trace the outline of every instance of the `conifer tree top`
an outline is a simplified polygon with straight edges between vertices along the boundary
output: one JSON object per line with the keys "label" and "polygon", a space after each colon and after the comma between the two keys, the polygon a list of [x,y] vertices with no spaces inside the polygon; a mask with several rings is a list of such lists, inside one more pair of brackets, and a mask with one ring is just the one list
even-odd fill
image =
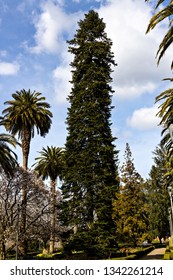
{"label": "conifer tree top", "polygon": [[79,27],[80,27],[77,31],[76,35],[75,36],[76,39],[80,39],[81,41],[85,40],[89,41],[93,41],[100,37],[100,35],[105,36],[106,38],[105,28],[106,26],[102,18],[99,18],[99,14],[93,10],[90,10],[85,16],[84,20],[80,20],[78,23]]}
{"label": "conifer tree top", "polygon": [[[106,55],[108,62],[114,65],[116,65],[116,64],[113,58],[114,56],[110,49],[112,45],[112,41],[107,37],[107,33],[105,31],[106,24],[104,23],[102,18],[99,18],[99,14],[93,10],[90,10],[86,15],[85,13],[85,18],[82,20],[78,21],[79,28],[76,32],[73,39],[68,41],[69,45],[69,52],[74,53],[72,54],[78,55],[78,53],[85,50],[89,53],[93,51],[93,47],[94,47],[96,52],[98,48],[98,44],[104,44],[102,51],[100,49],[99,52],[101,58]],[[72,62],[71,66],[74,66]]]}

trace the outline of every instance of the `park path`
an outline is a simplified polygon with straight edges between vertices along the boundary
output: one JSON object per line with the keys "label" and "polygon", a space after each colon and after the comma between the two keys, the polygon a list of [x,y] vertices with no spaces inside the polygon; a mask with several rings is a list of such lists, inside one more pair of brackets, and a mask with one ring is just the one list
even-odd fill
{"label": "park path", "polygon": [[139,259],[141,260],[157,260],[161,259],[159,260],[163,259],[163,258],[166,248],[157,248],[151,251],[151,252],[146,255],[144,255],[144,256]]}

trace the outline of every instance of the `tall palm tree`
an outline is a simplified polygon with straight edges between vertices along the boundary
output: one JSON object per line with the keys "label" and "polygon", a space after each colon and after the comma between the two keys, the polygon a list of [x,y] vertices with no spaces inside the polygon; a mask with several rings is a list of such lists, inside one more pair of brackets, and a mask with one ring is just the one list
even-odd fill
{"label": "tall palm tree", "polygon": [[[161,9],[153,15],[150,21],[147,29],[147,33],[151,30],[155,28],[158,24],[162,22],[163,20],[168,19],[169,22],[168,31],[161,42],[157,52],[158,62],[158,64],[168,48],[170,47],[173,42],[173,0],[157,0],[155,6],[155,10],[156,10],[160,7],[162,8]],[[159,111],[157,115],[161,118],[160,124],[163,125],[162,135],[164,135],[163,140],[162,138],[162,143],[166,148],[168,152],[169,150],[169,157],[173,156],[172,146],[172,142],[170,138],[170,136],[167,129],[169,125],[173,123],[173,89],[171,88],[170,88],[165,91],[159,94],[156,98],[156,102],[160,102],[161,100],[162,104],[159,107]],[[164,79],[173,82],[172,78],[168,79]],[[173,68],[173,63],[172,61],[171,68]],[[150,0],[146,0],[144,1],[148,1]]]}
{"label": "tall palm tree", "polygon": [[[154,14],[151,19],[146,32],[148,33],[150,30],[154,29],[156,25],[163,21],[164,19],[168,19],[169,20],[169,24],[168,31],[165,35],[162,41],[159,46],[159,48],[157,52],[158,62],[159,63],[161,58],[162,58],[166,51],[171,45],[173,42],[173,0],[168,0],[170,1],[164,0],[159,0],[156,2],[155,9],[156,9],[163,4],[164,4],[163,8]],[[173,68],[173,63],[172,61],[171,68]],[[150,0],[146,0],[144,1],[148,1]]]}
{"label": "tall palm tree", "polygon": [[6,134],[2,133],[4,134],[0,134],[0,169],[2,169],[5,173],[8,176],[12,176],[15,168],[17,165],[17,156],[12,149],[8,146],[11,145],[15,148],[17,144],[19,144],[17,140],[12,135]]}
{"label": "tall palm tree", "polygon": [[35,169],[38,173],[43,179],[44,180],[48,178],[50,178],[51,192],[51,211],[50,232],[50,244],[49,253],[53,253],[54,249],[55,237],[55,192],[57,179],[58,177],[61,179],[62,172],[63,166],[63,149],[52,146],[51,147],[47,146],[47,148],[43,148],[41,152],[40,151],[40,156],[34,159],[38,162],[33,165],[35,165]]}
{"label": "tall palm tree", "polygon": [[[161,142],[165,147],[168,153],[168,158],[172,159],[173,161],[173,156],[172,141],[170,137],[170,134],[168,129],[169,127],[173,122],[173,89],[171,88],[168,89],[158,95],[155,100],[157,101],[155,102],[163,102],[158,106],[159,110],[157,114],[157,116],[161,119],[160,124],[163,128],[161,133],[163,137]],[[173,81],[173,79],[165,79],[168,80]]]}
{"label": "tall palm tree", "polygon": [[[35,91],[31,92],[30,90],[26,91],[23,88],[21,91],[17,91],[12,94],[13,100],[6,101],[4,104],[9,106],[3,110],[2,114],[4,115],[1,122],[5,127],[7,131],[14,135],[18,134],[18,138],[21,139],[22,152],[23,156],[23,165],[24,171],[28,169],[28,159],[29,155],[31,138],[33,138],[35,133],[35,129],[40,136],[45,136],[48,132],[50,128],[51,124],[52,113],[49,111],[50,105],[45,101],[45,97],[41,96],[41,93]],[[21,211],[21,236],[23,236],[23,241],[21,241],[21,254],[24,256],[27,250],[25,237],[26,219],[26,204],[27,182],[27,172],[24,173],[23,180],[22,192]]]}

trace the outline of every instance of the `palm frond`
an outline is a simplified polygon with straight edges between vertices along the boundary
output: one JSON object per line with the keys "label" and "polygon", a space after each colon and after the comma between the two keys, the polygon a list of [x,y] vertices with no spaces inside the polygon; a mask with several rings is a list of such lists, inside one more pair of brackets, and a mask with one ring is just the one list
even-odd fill
{"label": "palm frond", "polygon": [[[158,106],[159,110],[157,116],[161,118],[160,125],[164,125],[161,134],[163,137],[161,142],[168,152],[168,153],[172,150],[172,146],[173,144],[168,131],[168,127],[172,124],[173,124],[173,89],[171,88],[169,88],[169,89],[161,93],[156,97],[155,102],[159,102],[162,101],[162,104]],[[173,80],[171,79],[165,79],[171,81]]]}
{"label": "palm frond", "polygon": [[[158,0],[156,4],[155,5],[155,9],[157,9],[162,3],[168,1],[166,0]],[[173,4],[173,0],[171,0],[169,4],[169,5],[172,4]],[[145,2],[149,2],[151,0],[145,0]]]}
{"label": "palm frond", "polygon": [[3,169],[7,176],[12,176],[14,171],[18,164],[17,161],[17,156],[13,150],[8,146],[11,145],[14,147],[17,147],[15,146],[20,144],[18,142],[13,136],[6,134],[0,134],[0,169]]}
{"label": "palm frond", "polygon": [[40,176],[42,176],[43,180],[47,179],[49,176],[52,181],[56,181],[57,177],[61,177],[62,176],[63,160],[63,156],[64,150],[61,148],[59,148],[52,146],[51,147],[47,146],[47,148],[43,148],[41,152],[39,152],[40,156],[34,159],[38,162],[32,165],[35,166],[35,170],[37,171]]}
{"label": "palm frond", "polygon": [[[159,11],[154,14],[151,19],[147,28],[146,33],[155,28],[156,26],[157,25],[166,19],[170,20],[168,25],[169,29],[159,46],[159,48],[157,52],[156,57],[158,57],[157,63],[159,64],[161,59],[165,53],[166,51],[171,45],[173,41],[173,29],[172,24],[173,18],[172,20],[173,12],[173,1],[168,2],[170,3],[165,3],[165,6]],[[165,1],[163,0],[159,0],[156,4],[155,9],[156,9]],[[171,69],[173,69],[173,60],[171,63]]]}
{"label": "palm frond", "polygon": [[166,0],[159,0],[156,5],[155,8],[156,9]]}
{"label": "palm frond", "polygon": [[[173,89],[171,88],[170,88],[165,91],[161,93],[156,97],[155,102],[158,102],[162,100],[162,99],[166,99],[170,97],[171,98],[172,97]],[[161,104],[160,106],[162,106]]]}
{"label": "palm frond", "polygon": [[[171,27],[163,39],[160,45],[159,44],[159,48],[157,52],[158,59],[157,63],[159,64],[159,63],[161,59],[165,53],[166,51],[170,46],[173,42],[173,27]],[[171,64],[171,70],[172,68],[173,61]]]}
{"label": "palm frond", "polygon": [[45,97],[41,96],[41,93],[35,91],[31,92],[30,90],[26,91],[23,89],[12,94],[13,100],[6,101],[4,104],[9,106],[3,110],[2,114],[4,115],[3,120],[3,124],[9,132],[16,136],[17,132],[20,139],[22,135],[21,131],[25,127],[31,131],[31,137],[34,137],[34,126],[36,129],[37,133],[41,135],[41,136],[45,136],[48,132],[50,128],[52,121],[51,122],[52,114],[49,109],[50,105],[45,101]]}
{"label": "palm frond", "polygon": [[170,17],[171,15],[172,17],[173,11],[173,5],[169,5],[171,6],[168,6],[164,8],[155,14],[151,19],[146,32],[147,33],[151,30],[155,28],[156,25],[165,19]]}

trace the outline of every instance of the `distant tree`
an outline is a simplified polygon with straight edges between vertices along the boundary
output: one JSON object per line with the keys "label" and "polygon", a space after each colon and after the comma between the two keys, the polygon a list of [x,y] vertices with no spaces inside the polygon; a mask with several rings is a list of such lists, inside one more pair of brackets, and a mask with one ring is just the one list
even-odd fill
{"label": "distant tree", "polygon": [[41,217],[44,221],[44,216],[48,213],[50,213],[49,208],[49,198],[48,191],[42,181],[33,172],[25,171],[21,167],[14,170],[13,177],[7,177],[4,172],[0,173],[0,255],[1,259],[5,259],[9,250],[15,248],[17,257],[20,255],[21,246],[19,242],[18,242],[23,234],[20,227],[22,204],[21,197],[21,193],[22,187],[21,183],[23,176],[23,172],[28,172],[27,176],[28,180],[27,185],[27,198],[26,196],[27,204],[27,215],[26,230],[25,234],[27,242],[33,240],[37,240],[41,238],[41,233],[37,231],[37,236],[35,233],[35,227],[39,228],[39,223]]}
{"label": "distant tree", "polygon": [[58,148],[53,146],[49,147],[47,145],[47,148],[43,148],[41,152],[40,151],[40,156],[34,159],[38,162],[35,165],[35,169],[38,173],[43,179],[44,180],[48,178],[50,178],[51,192],[51,213],[50,232],[50,247],[49,252],[52,253],[54,252],[55,236],[55,211],[56,193],[56,189],[57,177],[62,178],[63,162],[63,154],[64,152],[62,148]]}
{"label": "distant tree", "polygon": [[112,68],[115,64],[111,50],[112,42],[107,37],[105,30],[105,24],[96,11],[91,10],[85,16],[84,20],[79,21],[79,27],[73,39],[69,42],[69,52],[74,55],[74,59],[71,64],[72,68],[72,90],[68,98],[70,105],[68,109],[67,124],[68,134],[65,149],[65,155],[66,169],[62,189],[64,201],[63,205],[65,213],[64,217],[66,225],[73,226],[75,234],[71,240],[77,240],[73,244],[75,248],[80,247],[90,255],[98,255],[102,252],[107,255],[115,243],[115,226],[112,219],[112,202],[116,191],[118,187],[118,182],[116,178],[117,172],[117,151],[115,150],[114,141],[110,128],[111,124],[110,120],[112,107],[111,103],[111,99],[113,91],[110,85]]}
{"label": "distant tree", "polygon": [[[52,113],[49,111],[50,105],[45,101],[45,97],[41,97],[41,93],[35,91],[31,92],[30,90],[26,91],[24,89],[12,94],[13,99],[5,102],[4,104],[9,106],[3,110],[2,114],[4,115],[0,124],[4,125],[7,131],[14,135],[18,134],[18,138],[21,139],[21,143],[23,156],[23,167],[25,171],[28,169],[28,160],[31,140],[34,136],[35,129],[40,136],[45,136],[48,132],[50,128],[51,124]],[[26,200],[27,178],[24,176],[28,173],[24,173],[22,192],[22,211],[21,228],[23,232],[23,237],[21,242],[23,249],[22,256],[26,255],[27,248],[26,247],[25,237],[26,217]]]}
{"label": "distant tree", "polygon": [[[167,50],[171,45],[173,42],[173,16],[173,1],[171,0],[156,0],[158,1],[153,1],[151,2],[156,2],[155,7],[156,12],[152,17],[149,24],[147,29],[147,33],[151,30],[153,29],[160,23],[164,20],[167,19],[169,23],[168,26],[168,31],[160,44],[159,48],[157,52],[158,62],[159,63],[161,59]],[[171,68],[173,68],[173,63],[172,61]],[[159,11],[156,10],[160,7]],[[151,1],[149,0],[144,0],[147,1]]]}
{"label": "distant tree", "polygon": [[17,144],[19,144],[16,139],[12,136],[8,134],[0,134],[0,169],[1,169],[5,172],[7,176],[12,176],[15,168],[18,165],[17,160],[17,156],[12,149],[8,146],[11,145],[15,148]]}
{"label": "distant tree", "polygon": [[124,157],[125,161],[121,167],[121,171],[120,182],[121,182],[119,191],[116,195],[116,199],[114,203],[114,217],[116,218],[117,226],[117,237],[119,242],[123,241],[136,246],[141,239],[146,230],[147,217],[146,212],[146,205],[144,189],[144,181],[140,175],[136,170],[133,161],[132,155],[129,144],[127,142]]}
{"label": "distant tree", "polygon": [[27,171],[28,175],[27,194],[27,209],[26,214],[27,212],[26,232],[27,240],[31,241],[33,240],[37,240],[41,238],[42,233],[40,232],[36,235],[34,230],[35,226],[39,228],[39,224],[40,218],[44,219],[45,216],[49,213],[50,216],[50,200],[49,191],[47,187],[44,183],[41,178],[38,178],[38,176],[36,172],[29,170],[31,171]]}
{"label": "distant tree", "polygon": [[[51,210],[50,192],[48,192],[48,204],[43,214],[39,216],[39,217],[36,221],[32,226],[30,230],[32,234],[32,240],[34,235],[34,240],[40,241],[40,247],[43,251],[43,253],[48,252],[48,245],[49,247],[49,253],[50,251],[50,238],[52,229],[51,228],[51,219],[52,221],[51,214]],[[56,190],[55,193],[55,240],[54,249],[57,249],[56,245],[59,241],[59,244],[62,248],[62,240],[61,236],[64,231],[64,229],[61,225],[60,216],[59,209],[60,211],[61,199],[61,194],[60,190]]]}
{"label": "distant tree", "polygon": [[17,227],[17,221],[19,216],[18,207],[18,199],[20,192],[21,188],[16,179],[14,169],[13,171],[13,177],[9,176],[8,176],[3,172],[0,173],[0,259],[6,259],[6,253],[9,242],[13,240],[12,244],[16,243],[17,235],[18,234]]}
{"label": "distant tree", "polygon": [[[166,174],[168,170],[167,167],[167,157],[165,149],[162,145],[158,145],[153,153],[154,155],[154,164],[152,167],[149,176],[147,194],[148,205],[149,213],[148,211],[149,223],[149,231],[152,238],[158,236],[161,242],[161,238],[164,238],[169,235],[169,216],[168,209],[170,206],[170,201],[167,188],[167,181]],[[173,181],[173,176],[172,179]]]}

